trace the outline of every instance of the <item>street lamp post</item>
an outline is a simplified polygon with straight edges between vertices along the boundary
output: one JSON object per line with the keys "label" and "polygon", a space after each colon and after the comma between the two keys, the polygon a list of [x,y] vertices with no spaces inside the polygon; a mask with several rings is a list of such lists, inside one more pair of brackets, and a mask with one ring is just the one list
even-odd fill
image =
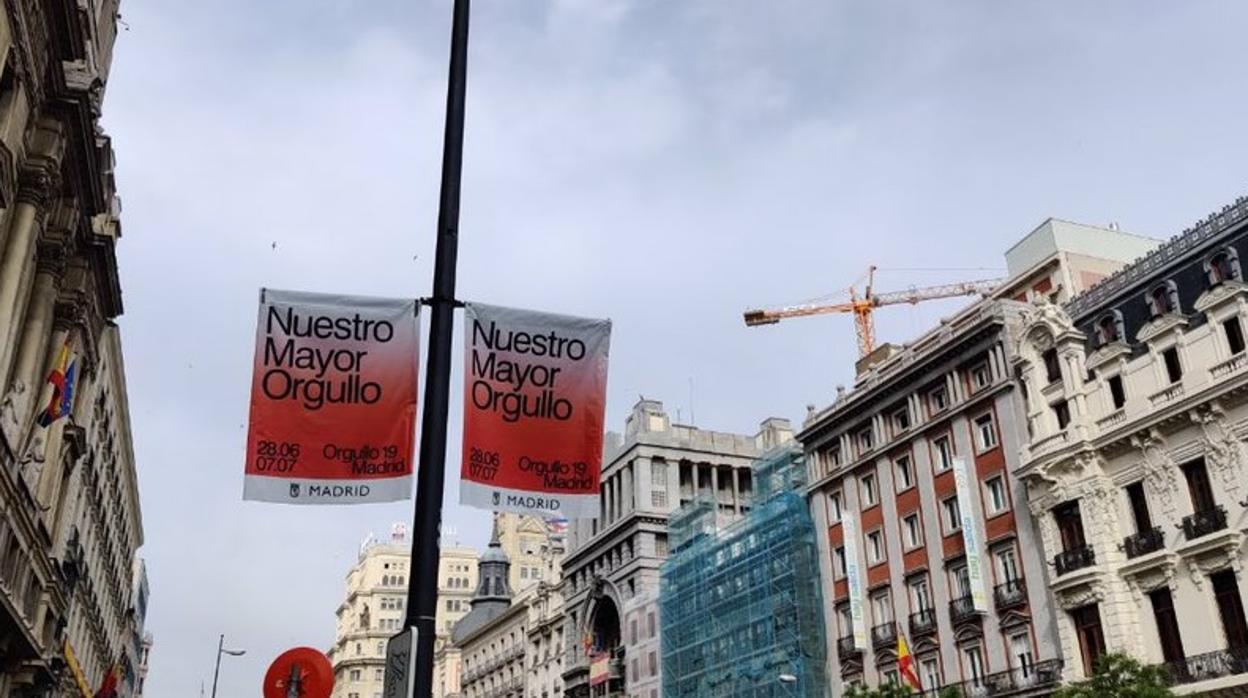
{"label": "street lamp post", "polygon": [[216,698],[219,673],[220,669],[221,657],[224,654],[231,656],[241,656],[245,654],[245,650],[224,649],[224,634],[220,634],[218,649],[216,657],[213,682],[212,687],[211,698]]}

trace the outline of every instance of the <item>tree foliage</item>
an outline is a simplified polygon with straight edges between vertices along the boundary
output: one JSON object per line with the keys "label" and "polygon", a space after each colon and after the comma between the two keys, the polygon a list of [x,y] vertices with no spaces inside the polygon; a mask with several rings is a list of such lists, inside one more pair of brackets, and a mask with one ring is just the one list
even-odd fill
{"label": "tree foliage", "polygon": [[1062,687],[1054,693],[1054,698],[1166,698],[1176,695],[1169,689],[1169,681],[1164,670],[1157,666],[1147,666],[1128,656],[1118,653],[1103,655],[1097,663],[1093,676],[1087,680]]}

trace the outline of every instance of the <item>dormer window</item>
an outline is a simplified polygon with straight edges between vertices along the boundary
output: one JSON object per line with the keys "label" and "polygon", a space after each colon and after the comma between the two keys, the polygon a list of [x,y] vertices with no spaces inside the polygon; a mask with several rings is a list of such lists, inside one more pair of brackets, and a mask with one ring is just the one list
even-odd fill
{"label": "dormer window", "polygon": [[1178,312],[1179,307],[1177,287],[1173,281],[1168,280],[1151,289],[1146,298],[1151,318],[1155,318],[1164,315]]}
{"label": "dormer window", "polygon": [[1236,249],[1227,247],[1217,252],[1208,259],[1204,265],[1210,287],[1216,286],[1226,281],[1242,281],[1242,274]]}
{"label": "dormer window", "polygon": [[1099,346],[1104,346],[1114,342],[1122,341],[1125,334],[1122,316],[1119,311],[1114,310],[1100,318],[1096,324],[1096,332]]}

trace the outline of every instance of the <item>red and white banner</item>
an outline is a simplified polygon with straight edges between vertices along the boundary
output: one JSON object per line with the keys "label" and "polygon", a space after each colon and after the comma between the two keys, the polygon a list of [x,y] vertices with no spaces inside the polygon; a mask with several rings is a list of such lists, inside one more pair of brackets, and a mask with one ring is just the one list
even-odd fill
{"label": "red and white banner", "polygon": [[261,292],[246,455],[244,499],[295,504],[348,504],[402,500],[410,497],[416,412],[418,345],[416,300],[360,297],[266,289]]}
{"label": "red and white banner", "polygon": [[464,438],[460,502],[475,507],[577,518],[598,516],[610,327],[609,320],[588,319],[471,303],[466,305]]}

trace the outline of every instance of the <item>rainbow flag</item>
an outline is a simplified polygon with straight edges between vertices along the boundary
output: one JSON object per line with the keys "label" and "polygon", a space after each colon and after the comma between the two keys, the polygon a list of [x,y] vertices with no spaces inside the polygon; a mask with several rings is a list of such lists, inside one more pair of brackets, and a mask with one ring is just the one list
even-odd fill
{"label": "rainbow flag", "polygon": [[908,686],[915,691],[921,693],[923,689],[917,673],[915,670],[913,658],[910,653],[903,634],[899,633],[897,654],[898,662],[898,670],[902,680],[903,684]]}
{"label": "rainbow flag", "polygon": [[62,347],[56,363],[51,370],[46,382],[52,387],[52,393],[46,406],[41,412],[38,418],[38,422],[41,427],[47,428],[64,416],[68,415],[72,408],[74,391],[76,382],[76,368],[77,362],[71,359],[68,340]]}

